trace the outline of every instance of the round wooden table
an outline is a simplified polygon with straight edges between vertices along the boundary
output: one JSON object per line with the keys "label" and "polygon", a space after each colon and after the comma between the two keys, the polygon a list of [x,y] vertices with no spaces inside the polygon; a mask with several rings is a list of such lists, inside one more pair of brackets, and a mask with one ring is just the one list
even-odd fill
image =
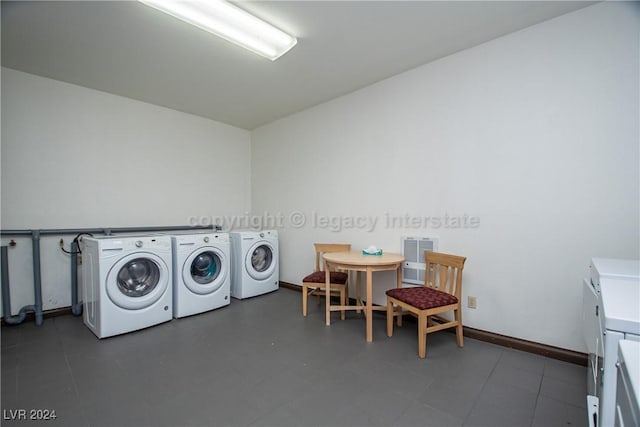
{"label": "round wooden table", "polygon": [[[384,253],[381,255],[363,255],[361,252],[352,251],[348,252],[335,252],[323,254],[324,268],[326,275],[325,300],[326,324],[330,326],[330,311],[355,310],[359,311],[364,309],[366,320],[366,338],[367,342],[373,341],[372,318],[373,310],[386,310],[386,306],[378,306],[374,307],[372,301],[373,297],[372,280],[373,272],[397,270],[397,286],[402,287],[402,271],[401,267],[405,259],[402,255],[393,253]],[[331,305],[330,300],[330,269],[348,270],[357,272],[357,305],[348,305],[344,306],[338,305]],[[366,272],[366,305],[362,305],[360,293],[361,285],[361,272]]]}

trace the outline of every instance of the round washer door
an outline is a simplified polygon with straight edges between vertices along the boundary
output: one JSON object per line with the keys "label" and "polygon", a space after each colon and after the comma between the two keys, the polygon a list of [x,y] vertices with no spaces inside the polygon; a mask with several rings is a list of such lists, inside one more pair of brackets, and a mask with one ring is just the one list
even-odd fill
{"label": "round washer door", "polygon": [[155,303],[167,290],[169,282],[169,277],[167,265],[161,258],[154,254],[145,252],[139,252],[130,254],[120,259],[110,270],[107,276],[106,290],[109,297],[113,303],[122,308],[132,310],[140,309],[148,307]]}
{"label": "round washer door", "polygon": [[186,260],[183,266],[182,273],[183,282],[189,290],[197,294],[203,295],[212,293],[219,289],[224,283],[228,275],[227,266],[227,258],[224,252],[214,247],[204,247],[192,252]]}
{"label": "round washer door", "polygon": [[276,267],[277,262],[275,249],[268,241],[260,241],[253,244],[247,252],[245,259],[245,268],[248,274],[253,278],[257,280],[263,280],[272,275]]}

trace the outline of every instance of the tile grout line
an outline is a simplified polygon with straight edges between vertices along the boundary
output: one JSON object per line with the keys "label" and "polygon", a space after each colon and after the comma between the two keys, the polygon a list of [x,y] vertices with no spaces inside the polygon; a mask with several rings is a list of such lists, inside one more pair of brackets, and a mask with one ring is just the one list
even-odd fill
{"label": "tile grout line", "polygon": [[531,422],[531,426],[533,426],[535,422],[536,418],[536,413],[540,403],[541,391],[545,376],[545,372],[547,368],[547,364],[545,363],[544,363],[541,377],[540,378],[540,384],[539,382],[538,390],[536,396],[536,403],[534,408],[533,417]]}
{"label": "tile grout line", "polygon": [[80,404],[80,395],[78,387],[77,382],[73,373],[65,347],[62,339],[60,335],[60,331],[57,324],[54,318],[54,328],[62,351],[64,356],[68,371],[72,381],[76,398],[76,402],[79,407],[77,412],[80,413],[83,419],[83,424],[90,427],[90,424],[88,423],[82,407]]}
{"label": "tile grout line", "polygon": [[72,371],[66,351],[64,352],[65,362],[66,364],[73,383],[75,395],[76,395],[76,399],[78,406],[79,406],[78,411],[81,415],[86,426],[90,427],[90,424],[86,422],[86,418],[83,410],[81,405],[80,404],[80,396],[78,386],[74,375]]}
{"label": "tile grout line", "polygon": [[497,366],[504,355],[505,350],[501,350],[500,356],[496,361],[487,378],[484,382],[476,400],[475,400],[473,405],[463,420],[462,426],[464,426],[468,420],[471,414],[475,408],[489,380],[493,374]]}

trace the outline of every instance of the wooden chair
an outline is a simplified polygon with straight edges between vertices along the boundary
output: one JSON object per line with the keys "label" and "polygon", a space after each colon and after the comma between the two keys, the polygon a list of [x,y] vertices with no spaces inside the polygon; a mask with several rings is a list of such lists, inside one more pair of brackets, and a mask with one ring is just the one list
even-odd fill
{"label": "wooden chair", "polygon": [[[397,288],[386,291],[387,299],[387,334],[390,338],[393,334],[393,317],[408,313],[418,317],[418,350],[420,358],[426,358],[426,338],[427,334],[444,329],[456,327],[457,346],[463,347],[462,309],[461,298],[462,272],[466,258],[459,256],[429,251],[425,251],[426,266],[424,287],[416,287]],[[439,315],[448,311],[453,311],[453,321]],[[400,311],[394,310],[394,306],[398,306]]]}
{"label": "wooden chair", "polygon": [[[326,275],[322,268],[324,263],[322,257],[323,253],[350,251],[351,244],[332,244],[314,243],[316,253],[315,262],[315,268],[314,272],[303,279],[302,302],[302,313],[305,318],[307,316],[308,296],[312,295],[316,295],[318,300],[318,304],[320,304],[320,297],[325,295],[326,283]],[[330,271],[330,277],[331,281],[330,286],[330,292],[332,296],[339,296],[341,305],[346,305],[349,299],[348,288],[348,272]],[[341,310],[341,319],[345,320],[345,311]]]}

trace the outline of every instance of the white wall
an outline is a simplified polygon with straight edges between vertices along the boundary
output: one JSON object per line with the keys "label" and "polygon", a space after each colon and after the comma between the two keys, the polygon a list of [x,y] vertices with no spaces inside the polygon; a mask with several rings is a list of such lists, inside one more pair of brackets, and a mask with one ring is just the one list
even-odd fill
{"label": "white wall", "polygon": [[[478,309],[464,311],[464,323],[468,326],[583,352],[581,318],[581,278],[587,275],[590,257],[639,257],[639,63],[640,10],[637,3],[601,3],[469,49],[255,130],[252,134],[252,209],[255,215],[283,212],[288,223],[281,233],[281,280],[298,284],[313,265],[313,241],[351,242],[357,249],[374,244],[388,251],[399,251],[401,235],[439,236],[441,251],[466,255],[464,296],[477,296]],[[419,216],[472,215],[480,220],[478,228],[389,227],[385,223],[386,214]],[[351,227],[338,233],[311,223],[313,214],[338,217],[372,216],[379,221],[372,232]],[[384,289],[393,286],[393,275],[376,274],[376,302],[382,302]],[[308,221],[303,228],[293,227],[288,216],[299,210]]]}
{"label": "white wall", "polygon": [[[251,144],[248,131],[184,113],[65,83],[3,68],[2,73],[2,144],[1,229],[23,229],[189,225],[190,218],[242,214],[250,209]],[[43,309],[70,306],[69,259],[58,249],[59,236],[42,240]],[[9,250],[12,293],[12,310],[15,314],[21,306],[33,303],[30,241],[21,239],[17,247]],[[65,238],[67,250],[72,236]],[[2,238],[3,246],[10,238]]]}

